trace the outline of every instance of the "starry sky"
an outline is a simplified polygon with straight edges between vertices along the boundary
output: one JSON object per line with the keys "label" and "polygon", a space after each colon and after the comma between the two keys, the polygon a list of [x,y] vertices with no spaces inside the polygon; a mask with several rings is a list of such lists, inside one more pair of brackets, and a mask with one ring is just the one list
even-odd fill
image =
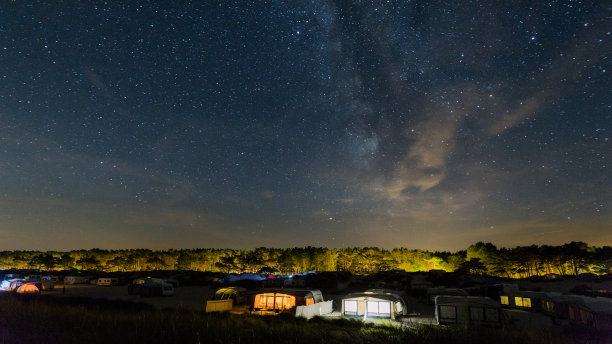
{"label": "starry sky", "polygon": [[314,246],[340,247],[359,246],[400,247],[456,251],[480,240],[504,247],[535,244],[560,244],[577,239],[595,245],[612,245],[612,159],[611,4],[605,1],[542,1],[509,3],[504,1],[69,1],[4,1],[0,7],[0,250],[65,250],[87,248],[236,248]]}

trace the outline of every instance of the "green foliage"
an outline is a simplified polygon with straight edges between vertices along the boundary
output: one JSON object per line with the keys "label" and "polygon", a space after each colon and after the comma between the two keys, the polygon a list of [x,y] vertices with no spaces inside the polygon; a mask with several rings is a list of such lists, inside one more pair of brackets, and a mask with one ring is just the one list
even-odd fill
{"label": "green foliage", "polygon": [[520,246],[512,249],[498,248],[490,243],[479,242],[460,252],[432,252],[416,249],[396,248],[391,251],[374,247],[332,249],[317,247],[299,247],[282,249],[261,247],[253,250],[213,249],[172,250],[154,251],[146,249],[126,250],[78,250],[67,252],[10,251],[0,252],[0,268],[37,269],[76,269],[115,271],[170,270],[220,271],[225,272],[258,272],[291,274],[309,271],[344,271],[359,274],[369,274],[397,269],[411,272],[438,269],[449,271],[460,270],[475,274],[486,274],[504,277],[521,278],[556,273],[563,275],[590,272],[601,274],[612,272],[612,247],[591,247],[582,242],[574,242],[560,246]]}

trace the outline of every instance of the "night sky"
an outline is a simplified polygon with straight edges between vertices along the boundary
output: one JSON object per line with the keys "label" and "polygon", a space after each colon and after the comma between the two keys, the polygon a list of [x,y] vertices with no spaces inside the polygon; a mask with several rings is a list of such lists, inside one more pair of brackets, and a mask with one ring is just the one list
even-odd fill
{"label": "night sky", "polygon": [[4,1],[0,6],[0,250],[65,250],[86,248],[236,248],[314,246],[341,247],[358,246],[401,247],[456,251],[480,240],[504,247],[583,241],[595,245],[612,245],[612,128],[611,3],[606,1],[541,1],[508,3],[504,1],[267,1],[108,1]]}

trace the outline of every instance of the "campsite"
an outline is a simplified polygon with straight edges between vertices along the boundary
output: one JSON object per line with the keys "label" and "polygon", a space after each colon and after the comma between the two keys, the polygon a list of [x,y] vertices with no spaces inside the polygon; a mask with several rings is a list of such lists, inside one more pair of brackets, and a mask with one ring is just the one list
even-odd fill
{"label": "campsite", "polygon": [[[464,328],[478,328],[501,338],[528,338],[534,343],[547,342],[574,343],[577,337],[594,338],[592,343],[606,343],[611,341],[608,322],[612,322],[610,299],[567,294],[585,284],[578,279],[558,279],[546,282],[529,280],[502,281],[482,276],[467,276],[452,274],[441,280],[460,282],[445,288],[438,285],[441,273],[408,273],[395,272],[370,276],[350,276],[349,281],[338,284],[329,274],[313,273],[304,277],[300,287],[293,287],[293,283],[282,283],[285,278],[254,274],[220,275],[214,278],[199,278],[200,283],[181,285],[179,275],[171,295],[146,295],[130,293],[130,287],[148,284],[165,283],[163,278],[137,278],[126,284],[127,279],[114,277],[112,282],[93,277],[85,278],[89,283],[74,283],[71,277],[65,285],[60,277],[54,288],[14,299],[19,295],[10,291],[0,293],[0,302],[19,303],[60,308],[76,304],[85,312],[93,311],[95,316],[106,317],[105,305],[112,305],[111,315],[118,307],[125,316],[147,312],[151,314],[179,314],[222,321],[254,323],[271,321],[290,324],[303,331],[313,322],[327,321],[326,325],[339,331],[345,326],[349,326],[386,331],[433,331],[439,334]],[[599,279],[589,284],[598,290],[612,290],[612,279]],[[331,288],[316,289],[308,286],[312,283],[320,283],[323,278]],[[401,286],[394,289],[367,288],[370,286]],[[497,298],[483,295],[492,295],[491,290],[497,290]],[[424,291],[420,287],[426,283],[430,288]],[[419,281],[414,283],[398,283],[406,280]],[[383,342],[394,342],[385,336]],[[470,285],[459,289],[458,285]]]}

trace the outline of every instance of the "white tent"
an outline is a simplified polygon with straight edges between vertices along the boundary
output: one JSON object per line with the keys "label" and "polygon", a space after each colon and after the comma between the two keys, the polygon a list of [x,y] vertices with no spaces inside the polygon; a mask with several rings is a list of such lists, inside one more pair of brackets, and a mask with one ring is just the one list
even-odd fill
{"label": "white tent", "polygon": [[360,293],[356,293],[350,294],[342,299],[341,310],[341,314],[345,317],[372,318],[382,318],[393,319],[406,314],[406,306],[404,301],[399,295],[388,290],[373,289]]}

